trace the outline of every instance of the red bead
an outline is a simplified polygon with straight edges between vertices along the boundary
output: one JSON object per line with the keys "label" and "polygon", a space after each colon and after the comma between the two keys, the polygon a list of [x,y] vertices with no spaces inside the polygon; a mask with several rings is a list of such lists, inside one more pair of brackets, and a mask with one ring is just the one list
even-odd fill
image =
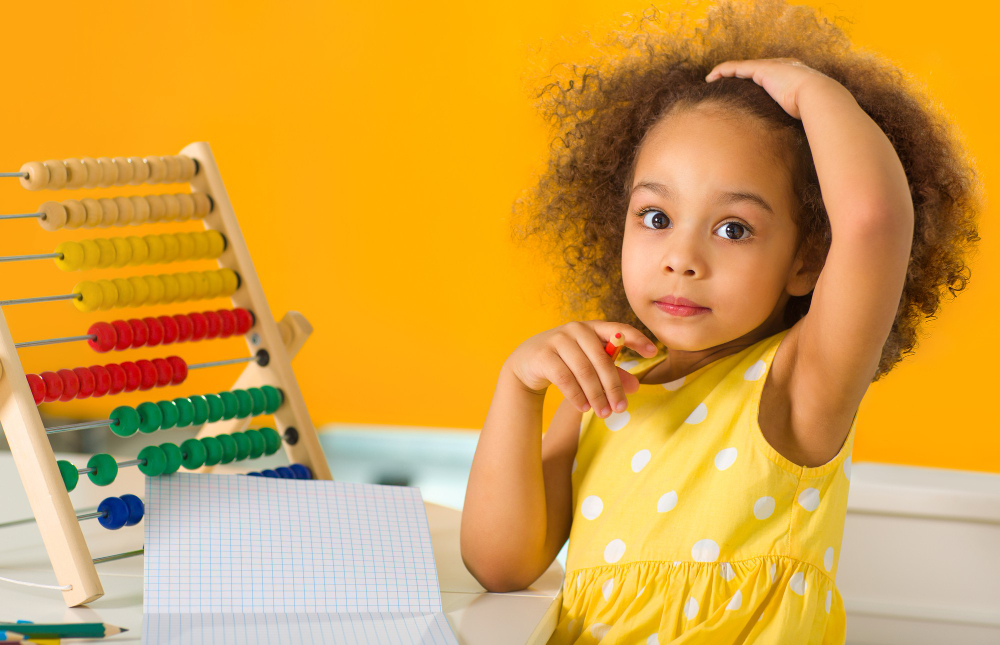
{"label": "red bead", "polygon": [[189,316],[182,314],[173,315],[178,327],[178,342],[186,342],[192,338],[193,330],[193,324]]}
{"label": "red bead", "polygon": [[111,379],[111,383],[109,393],[113,395],[121,393],[125,389],[126,383],[126,372],[119,364],[111,363],[104,366],[108,372]]}
{"label": "red bead", "polygon": [[236,330],[236,318],[233,312],[227,309],[220,309],[215,312],[219,318],[221,323],[221,328],[220,337],[227,338],[233,335]]}
{"label": "red bead", "polygon": [[241,308],[234,308],[233,313],[236,319],[236,331],[241,335],[246,333],[254,324],[254,319],[252,313],[245,309]]}
{"label": "red bead", "polygon": [[114,348],[117,342],[117,332],[108,322],[99,322],[92,324],[87,333],[97,338],[88,340],[90,347],[96,351],[101,353],[106,352]]}
{"label": "red bead", "polygon": [[133,331],[131,326],[127,321],[121,320],[115,320],[111,324],[117,334],[117,342],[114,349],[119,351],[127,349],[131,347],[133,342]]}
{"label": "red bead", "polygon": [[142,320],[136,319],[130,319],[126,322],[132,327],[133,337],[132,348],[138,348],[143,346],[147,343],[149,336],[149,331],[147,326]]}
{"label": "red bead", "polygon": [[147,345],[151,347],[159,345],[163,341],[164,335],[164,330],[162,325],[158,319],[150,317],[147,317],[142,319],[148,328],[149,334]]}
{"label": "red bead", "polygon": [[205,338],[208,331],[208,324],[206,318],[202,313],[195,312],[188,315],[191,320],[193,325],[192,341],[193,340],[197,341]]}
{"label": "red bead", "polygon": [[99,365],[92,365],[89,369],[95,378],[95,388],[93,396],[98,397],[103,396],[109,392],[112,384],[112,379],[109,371],[105,366]]}
{"label": "red bead", "polygon": [[170,384],[173,378],[173,368],[169,362],[162,358],[156,358],[151,361],[157,373],[157,378],[156,385],[162,387]]}
{"label": "red bead", "polygon": [[40,375],[44,382],[46,391],[44,399],[45,402],[51,402],[60,398],[63,390],[63,383],[61,379],[55,372],[49,371],[44,371]]}
{"label": "red bead", "polygon": [[140,371],[140,377],[139,390],[143,391],[151,389],[157,384],[157,370],[150,360],[141,359],[135,362]]}
{"label": "red bead", "polygon": [[217,312],[211,311],[205,311],[203,315],[207,323],[207,330],[206,339],[212,339],[218,337],[221,331],[221,320]]}
{"label": "red bead", "polygon": [[170,356],[165,359],[171,366],[173,370],[173,378],[170,384],[177,385],[185,380],[188,373],[188,368],[186,362],[178,356]]}
{"label": "red bead", "polygon": [[125,361],[120,364],[124,371],[126,376],[125,392],[131,392],[139,389],[141,381],[142,373],[141,371],[135,362]]}
{"label": "red bead", "polygon": [[86,398],[91,396],[95,390],[96,386],[96,379],[94,374],[88,369],[84,367],[78,367],[73,370],[79,379],[80,387],[76,398]]}
{"label": "red bead", "polygon": [[78,376],[72,370],[66,369],[60,369],[57,373],[62,381],[63,387],[63,391],[59,398],[60,401],[69,401],[78,395],[80,385]]}
{"label": "red bead", "polygon": [[161,316],[157,318],[163,328],[164,334],[162,344],[171,344],[177,341],[179,333],[178,323],[170,316]]}
{"label": "red bead", "polygon": [[36,404],[43,402],[45,395],[45,385],[43,379],[36,374],[27,374],[26,377],[31,390],[32,395]]}

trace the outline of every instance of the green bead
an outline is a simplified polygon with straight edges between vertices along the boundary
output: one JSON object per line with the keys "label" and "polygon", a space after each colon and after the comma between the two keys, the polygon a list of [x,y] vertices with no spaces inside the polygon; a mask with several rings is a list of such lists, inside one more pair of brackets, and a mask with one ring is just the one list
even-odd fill
{"label": "green bead", "polygon": [[265,442],[262,434],[257,429],[249,429],[244,433],[250,441],[250,451],[249,456],[252,460],[258,458],[264,453],[265,446]]}
{"label": "green bead", "polygon": [[164,452],[166,460],[166,464],[162,474],[166,475],[175,473],[180,468],[183,459],[181,450],[176,444],[167,442],[159,445]]}
{"label": "green bead", "polygon": [[235,418],[238,410],[238,402],[234,393],[229,391],[223,391],[218,394],[223,404],[224,408],[222,418],[225,420],[229,420]]}
{"label": "green bead", "polygon": [[144,433],[152,433],[159,429],[163,419],[162,413],[156,403],[150,402],[143,402],[136,408],[140,418],[139,430]]}
{"label": "green bead", "polygon": [[110,428],[116,435],[125,437],[133,435],[138,429],[140,420],[139,415],[134,408],[127,406],[119,406],[112,411],[109,417],[112,421]]}
{"label": "green bead", "polygon": [[182,463],[185,468],[189,470],[193,470],[201,467],[205,463],[206,453],[206,449],[203,443],[199,439],[192,438],[184,441],[180,447],[182,454]]}
{"label": "green bead", "polygon": [[263,414],[266,408],[266,399],[263,392],[260,388],[253,387],[247,389],[252,401],[252,415],[255,416]]}
{"label": "green bead", "polygon": [[269,385],[265,385],[260,388],[263,392],[266,402],[265,412],[268,414],[273,414],[281,405],[283,401],[283,396],[279,390]]}
{"label": "green bead", "polygon": [[215,422],[220,420],[223,416],[224,406],[218,395],[212,394],[203,395],[208,405],[208,422]]}
{"label": "green bead", "polygon": [[87,463],[87,468],[94,468],[95,472],[88,473],[88,476],[95,485],[102,486],[106,486],[114,481],[118,473],[118,466],[115,460],[111,455],[104,453],[99,453],[92,456]]}
{"label": "green bead", "polygon": [[189,426],[193,422],[194,416],[194,408],[190,400],[184,397],[180,397],[173,400],[173,402],[178,411],[178,419],[175,426],[179,428]]}
{"label": "green bead", "polygon": [[249,456],[251,446],[250,441],[244,432],[234,432],[230,434],[236,444],[236,460],[241,461],[245,459]]}
{"label": "green bead", "polygon": [[202,425],[207,421],[208,413],[208,404],[204,397],[200,395],[193,395],[188,397],[193,407],[193,425]]}
{"label": "green bead", "polygon": [[161,430],[176,427],[179,417],[179,412],[176,405],[171,401],[163,400],[156,403],[162,414]]}
{"label": "green bead", "polygon": [[268,427],[264,427],[259,429],[265,441],[265,454],[269,456],[277,452],[281,446],[281,438],[275,429]]}
{"label": "green bead", "polygon": [[251,415],[253,407],[252,399],[249,393],[245,390],[234,390],[233,392],[237,399],[238,406],[237,417],[240,418],[245,418]]}
{"label": "green bead", "polygon": [[137,459],[146,461],[138,465],[140,472],[147,476],[158,476],[164,473],[167,463],[167,456],[160,446],[150,445],[143,448],[138,454]]}
{"label": "green bead", "polygon": [[57,463],[60,473],[64,481],[67,491],[73,491],[79,480],[79,473],[77,468],[71,462],[64,460],[59,460]]}
{"label": "green bead", "polygon": [[200,439],[206,450],[206,456],[204,464],[207,466],[212,466],[216,465],[221,461],[223,453],[221,444],[215,436],[208,436]]}
{"label": "green bead", "polygon": [[221,464],[227,464],[235,460],[237,453],[237,448],[235,440],[228,434],[221,434],[216,436],[222,448],[222,457],[220,461]]}

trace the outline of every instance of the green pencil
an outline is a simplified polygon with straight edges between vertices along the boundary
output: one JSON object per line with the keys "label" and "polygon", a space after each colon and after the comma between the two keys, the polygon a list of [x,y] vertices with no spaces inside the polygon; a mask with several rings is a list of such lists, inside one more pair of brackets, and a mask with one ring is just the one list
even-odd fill
{"label": "green pencil", "polygon": [[101,623],[56,623],[52,624],[34,623],[0,623],[0,630],[9,630],[23,635],[28,638],[100,638],[128,631],[127,629]]}

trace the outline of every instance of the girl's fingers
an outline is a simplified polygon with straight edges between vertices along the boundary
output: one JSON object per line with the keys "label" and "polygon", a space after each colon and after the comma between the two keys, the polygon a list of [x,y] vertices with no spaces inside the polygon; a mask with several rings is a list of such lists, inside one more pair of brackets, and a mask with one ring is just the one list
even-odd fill
{"label": "girl's fingers", "polygon": [[590,406],[588,398],[579,385],[576,375],[557,350],[551,353],[546,361],[545,370],[546,376],[550,382],[558,388],[566,400],[570,401],[580,412],[586,412]]}
{"label": "girl's fingers", "polygon": [[627,324],[602,321],[588,321],[591,327],[602,344],[602,349],[616,333],[623,333],[625,340],[624,345],[636,351],[646,357],[656,356],[657,349],[651,340],[634,327]]}
{"label": "girl's fingers", "polygon": [[[605,387],[598,366],[581,346],[578,338],[569,337],[558,345],[557,349],[560,356],[573,373],[577,383],[584,393],[589,404],[598,416],[605,417],[610,414],[610,405],[605,392]],[[599,347],[599,351],[603,356],[604,361],[610,362],[610,358],[603,351],[603,347]]]}
{"label": "girl's fingers", "polygon": [[[605,350],[605,344],[592,334],[584,334],[580,341],[580,345],[596,370],[602,394],[608,404],[608,413],[603,413],[604,407],[594,404],[594,410],[602,413],[598,416],[604,417],[613,412],[622,412],[628,404],[621,381],[619,370]],[[584,389],[586,392],[588,386],[584,385]]]}

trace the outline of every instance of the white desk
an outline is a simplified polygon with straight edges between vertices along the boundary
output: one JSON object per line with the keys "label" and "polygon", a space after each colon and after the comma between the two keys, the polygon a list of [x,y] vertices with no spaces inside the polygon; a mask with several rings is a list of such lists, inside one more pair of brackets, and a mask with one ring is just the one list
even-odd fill
{"label": "white desk", "polygon": [[[529,589],[507,593],[487,593],[464,567],[459,549],[460,511],[425,502],[442,598],[443,610],[460,643],[475,644],[545,643],[555,626],[561,601],[562,569],[557,560]],[[96,565],[106,594],[86,607],[66,608],[60,591],[28,587],[0,581],[0,619],[25,619],[40,622],[105,622],[132,630],[106,642],[141,642],[143,586],[143,560],[140,556]],[[0,576],[43,584],[57,584],[35,524],[0,528]],[[122,553],[141,548],[143,539],[142,524],[113,531],[103,529],[95,519],[81,522],[93,557]],[[70,495],[77,509],[96,506],[103,498],[130,492],[142,496],[144,476],[133,467],[122,469],[114,483],[105,487],[94,486],[85,477]],[[0,453],[0,522],[30,517],[30,508],[10,453]],[[85,464],[90,455],[58,455],[78,465]]]}

